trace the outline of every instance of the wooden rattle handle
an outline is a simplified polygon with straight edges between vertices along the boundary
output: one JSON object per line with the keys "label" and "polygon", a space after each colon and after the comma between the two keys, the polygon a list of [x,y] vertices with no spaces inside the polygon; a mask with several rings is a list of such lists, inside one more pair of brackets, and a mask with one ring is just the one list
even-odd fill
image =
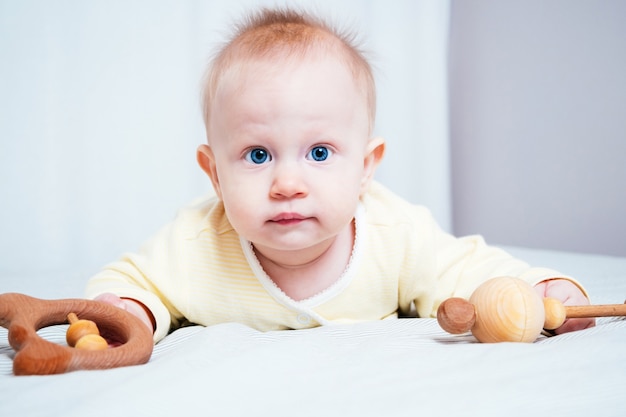
{"label": "wooden rattle handle", "polygon": [[607,317],[626,316],[626,303],[624,304],[600,305],[567,306],[565,306],[566,314],[566,318],[579,318],[602,317]]}
{"label": "wooden rattle handle", "polygon": [[[0,326],[7,328],[9,344],[17,351],[13,363],[13,371],[15,375],[43,375],[63,373],[76,370],[103,369],[142,364],[149,360],[153,349],[153,337],[147,326],[130,313],[106,303],[82,299],[44,300],[16,293],[0,294]],[[83,318],[97,322],[101,333],[123,344],[117,347],[99,351],[80,350],[46,341],[36,333],[41,328],[53,325],[66,323],[67,317],[72,312]]]}
{"label": "wooden rattle handle", "polygon": [[594,305],[564,306],[560,301],[553,298],[544,298],[545,322],[544,328],[548,330],[553,330],[561,326],[566,318],[580,318],[603,317],[626,316],[626,304]]}

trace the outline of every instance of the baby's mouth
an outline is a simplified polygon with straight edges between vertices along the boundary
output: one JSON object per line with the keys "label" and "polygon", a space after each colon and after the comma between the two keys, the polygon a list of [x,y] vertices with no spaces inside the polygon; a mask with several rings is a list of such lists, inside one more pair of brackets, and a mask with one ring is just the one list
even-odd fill
{"label": "baby's mouth", "polygon": [[282,225],[290,225],[297,224],[307,219],[308,218],[297,213],[281,213],[269,220],[272,222]]}

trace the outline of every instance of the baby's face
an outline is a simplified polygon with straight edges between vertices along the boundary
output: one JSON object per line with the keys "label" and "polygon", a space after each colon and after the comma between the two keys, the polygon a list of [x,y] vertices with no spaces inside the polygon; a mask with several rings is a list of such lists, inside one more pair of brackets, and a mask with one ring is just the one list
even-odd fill
{"label": "baby's face", "polygon": [[257,250],[296,251],[326,244],[351,223],[365,182],[368,147],[368,115],[364,93],[360,92],[349,69],[334,57],[301,60],[280,65],[265,61],[250,63],[240,70],[226,73],[217,90],[210,115],[209,140],[215,163],[214,183],[223,202],[230,222],[240,235],[254,243]]}

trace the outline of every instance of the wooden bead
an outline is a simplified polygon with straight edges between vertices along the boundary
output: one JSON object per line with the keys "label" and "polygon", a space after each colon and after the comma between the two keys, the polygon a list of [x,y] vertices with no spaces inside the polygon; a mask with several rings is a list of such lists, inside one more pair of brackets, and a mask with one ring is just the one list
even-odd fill
{"label": "wooden bead", "polygon": [[108,344],[106,340],[100,336],[99,330],[95,322],[89,320],[79,319],[75,313],[71,313],[67,316],[70,325],[66,333],[66,340],[69,346],[79,349],[90,350],[102,350],[107,348]]}
{"label": "wooden bead", "polygon": [[566,318],[566,309],[564,305],[558,299],[547,297],[543,299],[545,315],[544,329],[553,330],[559,328],[564,322]]}
{"label": "wooden bead", "polygon": [[502,277],[488,280],[476,289],[469,299],[476,309],[476,322],[472,330],[473,335],[481,342],[491,343],[496,342],[533,342],[540,334],[544,325],[545,317],[542,299],[535,291],[531,285],[520,279],[511,277]]}
{"label": "wooden bead", "polygon": [[108,348],[108,342],[98,334],[87,334],[79,339],[76,344],[74,348],[85,350],[104,350]]}

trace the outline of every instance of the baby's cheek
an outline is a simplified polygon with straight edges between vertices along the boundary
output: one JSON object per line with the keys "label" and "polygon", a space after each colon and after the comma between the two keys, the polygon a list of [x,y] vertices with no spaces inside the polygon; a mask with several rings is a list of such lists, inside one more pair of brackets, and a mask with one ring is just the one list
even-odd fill
{"label": "baby's cheek", "polygon": [[236,230],[239,235],[248,240],[252,240],[251,234],[258,230],[262,224],[263,220],[260,215],[261,209],[258,204],[251,200],[246,202],[247,201],[224,201],[226,215],[232,227]]}

